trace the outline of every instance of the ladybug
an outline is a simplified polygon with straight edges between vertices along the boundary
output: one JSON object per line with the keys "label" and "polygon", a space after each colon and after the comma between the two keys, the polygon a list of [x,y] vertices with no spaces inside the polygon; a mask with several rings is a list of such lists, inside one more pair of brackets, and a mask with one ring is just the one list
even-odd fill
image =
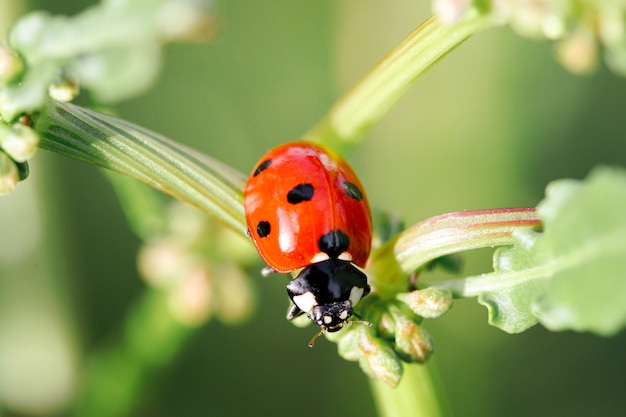
{"label": "ladybug", "polygon": [[304,314],[321,328],[309,345],[323,332],[339,331],[353,314],[353,308],[370,290],[366,276],[358,267],[365,267],[370,251],[372,236],[372,225],[369,205],[362,186],[350,166],[337,154],[321,146],[304,142],[293,142],[276,147],[261,158],[250,175],[244,193],[244,204],[248,233],[262,258],[273,271],[284,273],[302,269],[287,285],[287,291],[292,303],[287,314],[288,321]]}

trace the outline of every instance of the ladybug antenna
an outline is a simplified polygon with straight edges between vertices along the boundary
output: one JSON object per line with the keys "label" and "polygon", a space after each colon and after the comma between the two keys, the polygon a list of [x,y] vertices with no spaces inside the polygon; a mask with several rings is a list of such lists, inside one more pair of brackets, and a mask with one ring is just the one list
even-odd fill
{"label": "ladybug antenna", "polygon": [[369,327],[373,327],[373,323],[363,320],[352,320],[354,321],[350,321],[346,322],[347,325],[360,324],[365,325]]}
{"label": "ladybug antenna", "polygon": [[[322,327],[311,339],[308,345],[311,349],[314,345],[314,343],[317,338],[328,331],[326,327]],[[356,324],[365,325],[369,327],[372,327],[373,323],[363,320],[354,320],[352,321],[346,321],[345,324],[348,325],[352,325]]]}
{"label": "ladybug antenna", "polygon": [[361,317],[358,314],[354,313],[353,316],[359,318],[359,320],[347,321],[346,323],[347,325],[358,324],[367,325],[365,326],[372,327],[373,325],[374,324],[368,321],[362,320],[361,321]]}
{"label": "ladybug antenna", "polygon": [[308,344],[309,347],[312,348],[316,339],[327,331],[327,329],[326,327],[322,327],[311,339]]}

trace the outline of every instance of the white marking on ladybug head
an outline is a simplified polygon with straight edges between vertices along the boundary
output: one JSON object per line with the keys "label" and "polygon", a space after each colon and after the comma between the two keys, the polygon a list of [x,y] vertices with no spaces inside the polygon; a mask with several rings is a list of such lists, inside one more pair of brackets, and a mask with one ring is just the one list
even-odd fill
{"label": "white marking on ladybug head", "polygon": [[342,252],[338,257],[338,259],[345,261],[351,262],[353,258],[351,254],[347,252]]}
{"label": "white marking on ladybug head", "polygon": [[348,318],[348,311],[346,310],[342,310],[340,314],[339,313],[339,318],[343,321],[347,320]]}
{"label": "white marking on ladybug head", "polygon": [[328,325],[329,324],[331,324],[333,320],[332,316],[328,315],[325,315],[323,318],[323,322]]}
{"label": "white marking on ladybug head", "polygon": [[351,289],[349,299],[352,305],[353,306],[357,304],[363,296],[364,290],[363,288],[357,287],[356,286]]}
{"label": "white marking on ladybug head", "polygon": [[330,259],[330,258],[327,253],[322,252],[318,252],[311,258],[310,263],[311,264],[317,263]]}
{"label": "white marking on ladybug head", "polygon": [[315,295],[311,292],[307,292],[302,294],[294,296],[292,300],[300,310],[308,314],[314,307],[318,305]]}

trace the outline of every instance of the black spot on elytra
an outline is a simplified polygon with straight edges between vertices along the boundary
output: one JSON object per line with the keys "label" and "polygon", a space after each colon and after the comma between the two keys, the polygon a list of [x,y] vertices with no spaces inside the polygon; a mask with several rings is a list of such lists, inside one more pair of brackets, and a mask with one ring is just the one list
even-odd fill
{"label": "black spot on elytra", "polygon": [[272,159],[268,159],[260,163],[256,169],[253,174],[253,177],[255,177],[270,166],[272,164],[273,160]]}
{"label": "black spot on elytra", "polygon": [[350,244],[350,239],[346,234],[339,230],[335,230],[327,233],[320,237],[318,241],[318,246],[320,250],[328,255],[332,259],[336,259],[339,255],[347,250]]}
{"label": "black spot on elytra", "polygon": [[349,182],[345,181],[347,182],[344,182],[344,189],[348,196],[358,201],[360,201],[363,199],[363,195],[361,191],[358,187],[358,186],[353,183]]}
{"label": "black spot on elytra", "polygon": [[271,226],[269,222],[267,221],[260,221],[257,225],[256,229],[257,231],[258,236],[262,238],[266,237],[270,234],[271,230]]}
{"label": "black spot on elytra", "polygon": [[300,203],[304,201],[309,201],[313,198],[314,192],[314,188],[312,184],[304,183],[306,184],[299,184],[290,190],[287,195],[287,201],[291,204],[296,204]]}

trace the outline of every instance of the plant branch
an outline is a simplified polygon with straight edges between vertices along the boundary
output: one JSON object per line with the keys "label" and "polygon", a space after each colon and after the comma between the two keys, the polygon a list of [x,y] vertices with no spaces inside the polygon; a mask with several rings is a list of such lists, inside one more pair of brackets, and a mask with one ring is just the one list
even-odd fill
{"label": "plant branch", "polygon": [[443,23],[435,16],[429,18],[396,47],[355,87],[336,103],[327,115],[315,126],[303,136],[303,140],[322,143],[342,153],[349,150],[391,109],[393,105],[403,97],[418,78],[422,75],[443,57],[480,30],[495,24],[490,17],[473,9],[468,11],[460,21],[454,24]]}
{"label": "plant branch", "polygon": [[243,235],[246,228],[243,210],[242,192],[245,182],[244,175],[218,161],[169,140],[162,136],[122,120],[73,105],[51,101],[35,121],[35,128],[41,136],[40,147],[135,178],[180,200],[195,206]]}
{"label": "plant branch", "polygon": [[370,383],[380,417],[396,417],[400,416],[421,417],[440,417],[451,415],[449,404],[446,399],[442,398],[444,391],[440,386],[440,382],[433,364],[432,360],[425,364],[417,364],[405,365],[402,379],[398,387],[392,388],[379,380],[371,379]]}

